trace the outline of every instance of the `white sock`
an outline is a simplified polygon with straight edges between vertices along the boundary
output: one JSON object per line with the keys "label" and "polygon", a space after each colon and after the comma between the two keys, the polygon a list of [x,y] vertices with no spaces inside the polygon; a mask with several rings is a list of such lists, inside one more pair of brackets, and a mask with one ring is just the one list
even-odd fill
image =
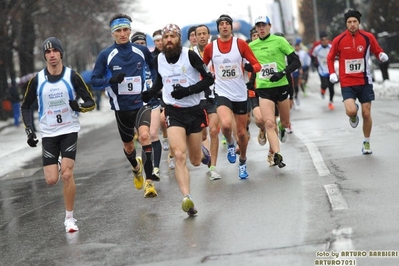
{"label": "white sock", "polygon": [[65,221],[66,220],[72,218],[73,218],[73,211],[66,211]]}

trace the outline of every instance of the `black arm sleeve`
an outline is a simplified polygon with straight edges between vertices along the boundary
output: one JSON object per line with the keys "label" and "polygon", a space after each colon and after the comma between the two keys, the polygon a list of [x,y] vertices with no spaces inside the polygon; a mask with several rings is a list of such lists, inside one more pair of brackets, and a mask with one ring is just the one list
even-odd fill
{"label": "black arm sleeve", "polygon": [[256,76],[256,72],[249,72],[251,73],[249,81],[255,83]]}
{"label": "black arm sleeve", "polygon": [[154,58],[153,63],[153,67],[157,74],[156,73],[156,77],[152,87],[150,88],[151,94],[155,94],[154,95],[162,89],[163,87],[162,77],[160,75],[158,71],[158,56],[157,54]]}
{"label": "black arm sleeve", "polygon": [[287,60],[289,65],[288,65],[285,70],[289,75],[297,69],[301,67],[301,63],[299,58],[297,54],[294,52],[293,52],[287,56]]}
{"label": "black arm sleeve", "polygon": [[73,70],[71,75],[72,79],[72,83],[76,92],[84,102],[80,104],[81,108],[84,109],[84,112],[93,110],[94,109],[96,105],[91,92],[81,76]]}
{"label": "black arm sleeve", "polygon": [[198,93],[203,91],[214,83],[214,79],[212,74],[199,56],[199,55],[194,52],[194,51],[190,50],[188,54],[190,62],[191,65],[201,74],[202,78],[200,81],[195,84],[190,86],[190,91],[193,93]]}
{"label": "black arm sleeve", "polygon": [[28,83],[26,89],[21,107],[21,110],[22,120],[26,128],[27,127],[33,127],[32,115],[32,111],[31,107],[35,101],[36,99],[37,78],[37,75],[31,79]]}

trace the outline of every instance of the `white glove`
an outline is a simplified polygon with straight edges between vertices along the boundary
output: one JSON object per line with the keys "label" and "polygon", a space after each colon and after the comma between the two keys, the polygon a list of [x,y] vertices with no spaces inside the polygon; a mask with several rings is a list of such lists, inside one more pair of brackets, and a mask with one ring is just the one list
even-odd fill
{"label": "white glove", "polygon": [[384,62],[388,61],[389,58],[387,54],[383,52],[382,51],[379,55],[379,60],[382,62]]}
{"label": "white glove", "polygon": [[332,73],[331,75],[330,73],[329,79],[331,83],[337,83],[338,82],[338,78],[336,74],[337,73]]}

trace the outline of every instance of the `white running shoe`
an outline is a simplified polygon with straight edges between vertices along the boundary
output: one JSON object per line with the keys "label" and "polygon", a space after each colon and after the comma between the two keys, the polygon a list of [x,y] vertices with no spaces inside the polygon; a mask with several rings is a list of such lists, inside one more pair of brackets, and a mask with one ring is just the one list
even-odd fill
{"label": "white running shoe", "polygon": [[211,166],[210,168],[209,166],[209,173],[210,177],[209,177],[211,181],[216,180],[222,179],[221,178],[221,176],[216,172],[216,168],[215,166]]}
{"label": "white running shoe", "polygon": [[175,169],[175,159],[174,157],[170,157],[168,154],[168,165],[170,169]]}
{"label": "white running shoe", "polygon": [[370,147],[370,142],[366,141],[364,141],[363,144],[362,149],[362,153],[365,155],[372,154],[372,151]]}
{"label": "white running shoe", "polygon": [[64,221],[65,228],[67,233],[71,233],[79,230],[78,225],[77,227],[76,222],[77,220],[73,218],[69,218]]}
{"label": "white running shoe", "polygon": [[[349,117],[349,122],[352,128],[356,128],[359,123],[359,118],[357,114],[355,114],[357,115],[353,117]],[[357,112],[359,108],[358,104],[356,104],[357,110]]]}
{"label": "white running shoe", "polygon": [[169,143],[167,138],[164,138],[162,141],[162,146],[164,151],[168,151],[169,149]]}

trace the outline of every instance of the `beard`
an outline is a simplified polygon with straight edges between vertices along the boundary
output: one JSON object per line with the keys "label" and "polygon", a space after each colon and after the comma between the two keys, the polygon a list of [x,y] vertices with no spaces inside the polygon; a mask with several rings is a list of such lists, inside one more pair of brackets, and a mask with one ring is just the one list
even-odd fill
{"label": "beard", "polygon": [[163,50],[163,54],[164,52],[166,58],[169,59],[177,57],[179,57],[182,51],[182,45],[179,41],[179,43],[175,44],[172,48],[164,46]]}

